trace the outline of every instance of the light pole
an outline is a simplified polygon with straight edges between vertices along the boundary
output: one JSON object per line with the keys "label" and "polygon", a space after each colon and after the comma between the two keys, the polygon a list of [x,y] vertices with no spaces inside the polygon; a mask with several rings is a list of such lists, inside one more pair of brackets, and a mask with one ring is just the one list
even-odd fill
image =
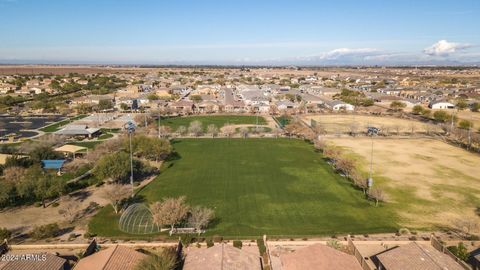
{"label": "light pole", "polygon": [[132,189],[132,197],[134,197],[134,186],[133,179],[134,181],[133,170],[133,160],[132,141],[132,135],[135,131],[135,124],[134,124],[130,121],[126,123],[125,128],[126,129],[129,136],[129,140],[130,156],[130,170],[131,168],[130,177],[130,182]]}

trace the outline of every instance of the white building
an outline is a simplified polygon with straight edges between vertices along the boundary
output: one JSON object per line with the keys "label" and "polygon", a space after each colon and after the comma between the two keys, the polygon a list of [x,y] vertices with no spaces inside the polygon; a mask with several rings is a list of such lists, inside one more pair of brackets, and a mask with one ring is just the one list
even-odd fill
{"label": "white building", "polygon": [[429,103],[429,108],[434,109],[454,109],[455,107],[455,105],[451,103],[444,101],[433,101]]}

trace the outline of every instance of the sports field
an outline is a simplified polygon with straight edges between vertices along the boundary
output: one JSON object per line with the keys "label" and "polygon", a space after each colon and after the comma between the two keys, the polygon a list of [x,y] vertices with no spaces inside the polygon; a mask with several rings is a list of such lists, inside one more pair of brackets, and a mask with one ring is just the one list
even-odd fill
{"label": "sports field", "polygon": [[[376,208],[373,203],[364,199],[362,192],[353,188],[347,180],[334,173],[331,168],[314,149],[311,145],[301,140],[291,139],[183,139],[172,144],[179,155],[177,159],[165,163],[159,177],[138,193],[150,202],[166,197],[186,195],[189,203],[193,205],[203,205],[214,209],[217,217],[212,228],[208,229],[207,235],[216,234],[233,237],[259,236],[263,234],[296,236],[307,235],[330,235],[338,233],[367,233],[393,231],[397,230],[396,217],[392,207],[385,203]],[[105,208],[90,224],[91,232],[114,237],[118,232],[111,208]]]}
{"label": "sports field", "polygon": [[[208,125],[213,124],[219,129],[227,124],[234,125],[242,125],[246,124],[251,125],[255,125],[257,120],[257,116],[245,115],[213,115],[209,116],[194,116],[180,117],[168,118],[161,121],[161,125],[169,126],[173,131],[177,130],[179,126],[184,126],[188,129],[189,124],[194,121],[200,121],[202,124],[205,131],[207,129]],[[258,115],[258,125],[265,125],[267,124],[266,120],[262,117]]]}
{"label": "sports field", "polygon": [[401,133],[406,134],[417,133],[436,132],[441,132],[441,129],[437,126],[413,120],[403,119],[391,117],[385,117],[362,115],[346,115],[337,114],[333,115],[322,115],[308,116],[304,117],[304,121],[310,125],[313,118],[321,129],[327,133],[334,134],[348,133],[352,131],[352,129],[356,132],[366,132],[368,126],[373,126],[381,129],[383,133],[392,134]]}
{"label": "sports field", "polygon": [[[374,140],[373,153],[373,164],[375,185],[379,186],[387,192],[389,203],[398,209],[397,212],[400,218],[400,223],[406,227],[429,228],[455,225],[460,220],[472,219],[480,222],[477,212],[480,204],[480,156],[462,149],[437,140],[429,139],[386,139],[378,138]],[[357,159],[364,172],[368,171],[371,152],[371,138],[329,138],[329,142],[345,149],[348,154]]]}

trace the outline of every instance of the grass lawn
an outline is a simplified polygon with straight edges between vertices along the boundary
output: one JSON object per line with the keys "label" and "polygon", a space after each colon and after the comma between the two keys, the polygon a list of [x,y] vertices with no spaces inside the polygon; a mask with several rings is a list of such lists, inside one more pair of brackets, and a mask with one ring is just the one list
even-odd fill
{"label": "grass lawn", "polygon": [[57,122],[47,126],[40,129],[38,130],[45,132],[52,133],[50,132],[55,132],[59,130],[64,126],[76,120],[82,119],[83,118],[87,116],[88,115],[79,115],[68,119]]}
{"label": "grass lawn", "polygon": [[89,149],[93,149],[96,145],[101,143],[104,141],[81,141],[77,142],[73,142],[68,144],[84,147],[85,147]]}
{"label": "grass lawn", "polygon": [[[160,124],[168,126],[173,130],[177,130],[179,126],[185,126],[187,129],[190,123],[197,120],[201,122],[205,131],[210,124],[214,124],[219,128],[223,127],[227,123],[234,125],[245,124],[250,124],[255,125],[257,117],[249,115],[214,115],[210,116],[198,116],[178,117],[162,119]],[[266,125],[267,123],[263,117],[259,116],[258,119],[258,125]]]}
{"label": "grass lawn", "polygon": [[[229,237],[241,237],[258,236],[264,234],[281,236],[324,235],[348,233],[392,232],[398,229],[396,216],[392,207],[385,203],[376,208],[373,203],[364,199],[362,192],[353,188],[347,180],[334,173],[331,168],[314,149],[311,145],[301,140],[289,139],[183,139],[172,142],[179,158],[167,162],[163,165],[161,174],[151,183],[138,193],[150,203],[165,197],[186,195],[189,204],[206,206],[214,209],[217,218],[207,232],[207,236],[217,234]],[[105,208],[90,222],[90,232],[105,236],[120,236],[117,227],[118,217],[113,216],[112,209]]]}

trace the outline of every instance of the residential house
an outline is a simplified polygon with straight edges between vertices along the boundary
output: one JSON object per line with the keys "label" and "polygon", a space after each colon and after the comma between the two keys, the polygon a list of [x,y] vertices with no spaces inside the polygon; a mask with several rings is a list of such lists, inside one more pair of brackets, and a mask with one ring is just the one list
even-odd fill
{"label": "residential house", "polygon": [[433,101],[429,103],[429,108],[434,109],[454,109],[455,107],[455,105],[449,102],[443,101]]}
{"label": "residential house", "polygon": [[403,270],[407,269],[412,270],[463,270],[464,268],[460,266],[457,262],[447,255],[437,250],[433,247],[429,245],[422,245],[416,242],[412,242],[412,243],[390,249],[379,254],[374,257],[378,270]]}
{"label": "residential house", "polygon": [[116,270],[134,270],[139,263],[149,255],[147,255],[126,247],[118,245],[105,249],[93,254],[83,258],[75,265],[74,270],[105,270],[109,269]]}
{"label": "residential house", "polygon": [[49,253],[28,253],[23,254],[13,253],[7,253],[6,256],[18,256],[19,259],[13,260],[0,260],[0,270],[34,270],[38,269],[59,270],[64,270],[68,269],[67,261],[63,258],[54,255]]}
{"label": "residential house", "polygon": [[194,109],[194,103],[191,101],[184,100],[180,100],[180,101],[170,103],[169,106],[171,108],[180,113],[191,113]]}
{"label": "residential house", "polygon": [[201,248],[199,249],[191,249],[187,252],[182,270],[222,270],[226,269],[245,270],[259,270],[263,269],[261,259],[258,255],[239,249],[224,243],[205,249]]}
{"label": "residential house", "polygon": [[289,100],[281,100],[276,102],[275,103],[275,104],[278,110],[283,111],[291,109],[294,109],[298,107],[298,104],[294,103]]}
{"label": "residential house", "polygon": [[325,101],[325,106],[330,109],[334,111],[339,111],[343,110],[348,111],[352,111],[355,109],[354,105],[349,104],[339,100],[331,100],[329,101]]}
{"label": "residential house", "polygon": [[362,270],[362,268],[355,257],[335,249],[322,244],[313,244],[315,245],[308,246],[289,253],[280,254],[281,268],[280,270],[302,270],[306,269],[325,270]]}

